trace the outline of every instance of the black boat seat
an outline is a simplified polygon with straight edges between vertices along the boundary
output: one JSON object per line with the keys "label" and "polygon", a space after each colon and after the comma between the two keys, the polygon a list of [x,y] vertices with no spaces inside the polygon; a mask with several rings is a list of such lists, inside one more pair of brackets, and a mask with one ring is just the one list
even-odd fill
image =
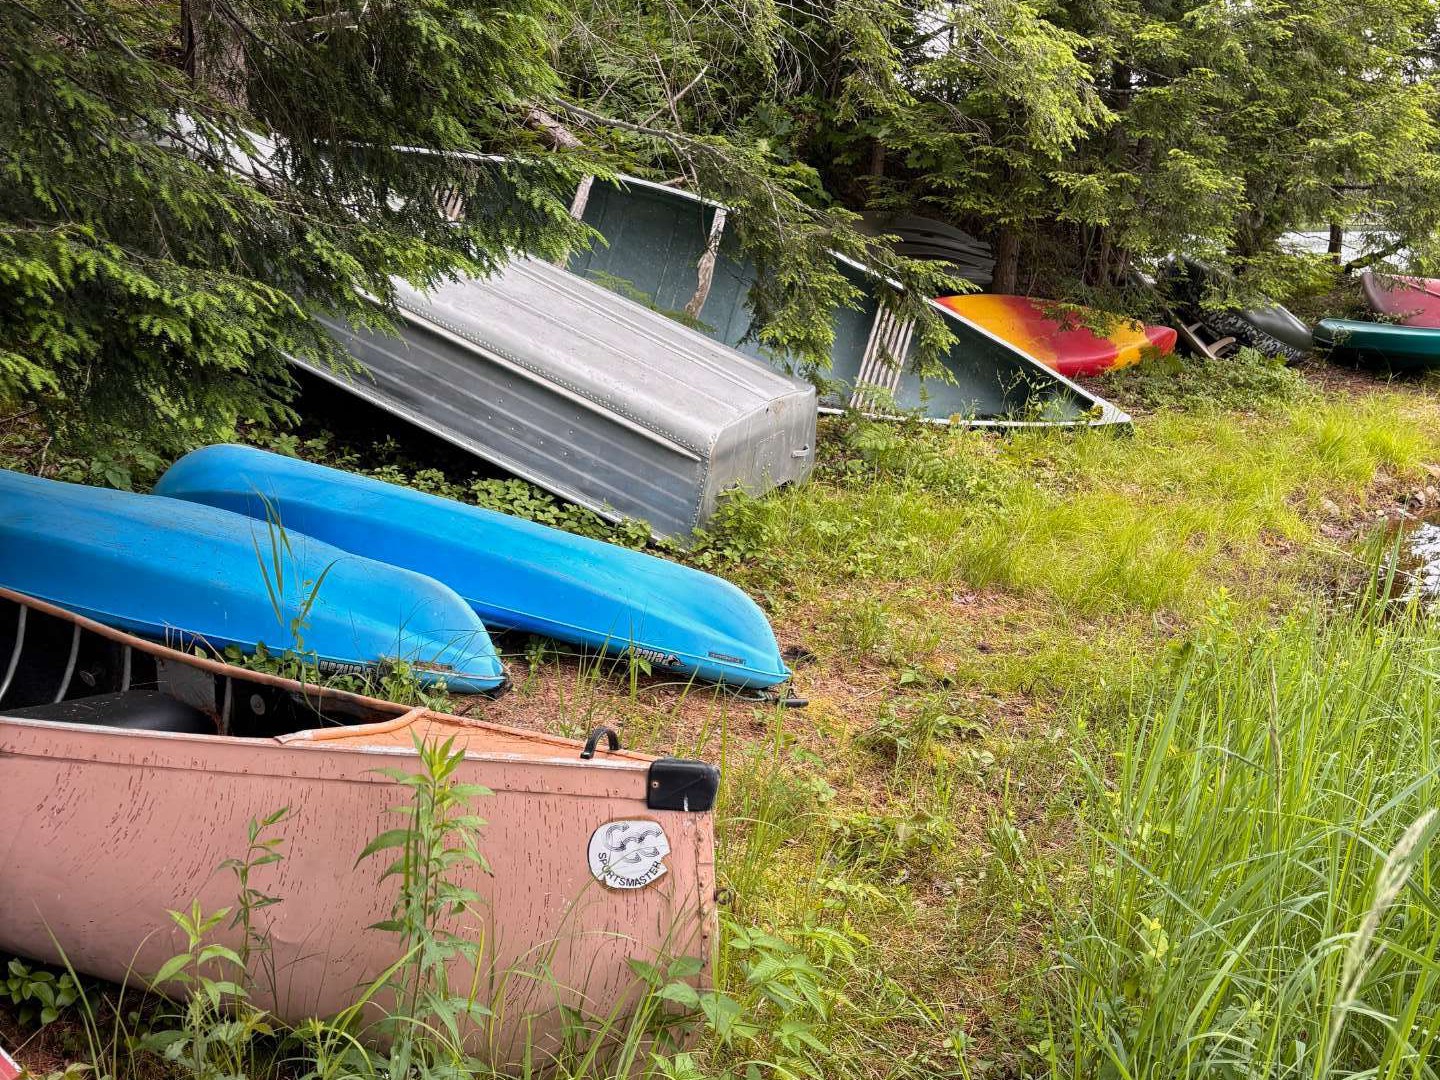
{"label": "black boat seat", "polygon": [[216,725],[213,719],[200,710],[156,690],[133,689],[128,691],[78,698],[57,703],[17,708],[0,708],[0,715],[12,718],[55,721],[123,729],[198,734],[216,734]]}

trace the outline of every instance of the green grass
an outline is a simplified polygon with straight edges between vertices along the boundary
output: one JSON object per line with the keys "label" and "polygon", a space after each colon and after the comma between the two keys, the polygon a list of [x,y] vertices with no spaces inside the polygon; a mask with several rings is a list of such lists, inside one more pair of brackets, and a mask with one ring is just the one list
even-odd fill
{"label": "green grass", "polygon": [[1139,366],[1110,373],[1098,379],[1102,394],[1117,398],[1131,413],[1147,414],[1158,409],[1179,407],[1193,412],[1251,411],[1259,404],[1295,403],[1315,398],[1313,390],[1301,373],[1252,349],[1243,348],[1233,355],[1214,361],[1174,354],[1150,360]]}
{"label": "green grass", "polygon": [[[913,432],[888,461],[850,455],[874,425],[843,426],[833,436],[844,464],[829,468],[820,482],[753,505],[753,528],[785,539],[785,570],[795,582],[816,578],[1000,588],[1017,593],[1040,593],[1080,614],[1171,609],[1194,614],[1217,583],[1271,575],[1277,546],[1310,543],[1316,535],[1314,512],[1324,500],[1354,502],[1378,476],[1413,476],[1436,444],[1415,421],[1410,395],[1381,394],[1360,402],[1308,402],[1257,415],[1166,412],[1148,419],[1131,439],[1102,432],[1022,434],[999,440],[969,433]],[[1266,586],[1281,597],[1303,565],[1285,561],[1283,578]]]}
{"label": "green grass", "polygon": [[[1047,970],[1055,961],[1053,887],[1084,872],[1092,855],[1076,806],[1084,788],[1073,754],[1100,733],[1125,729],[1167,646],[1204,631],[1218,590],[1227,590],[1235,632],[1260,632],[1303,610],[1322,620],[1361,572],[1355,551],[1378,511],[1429,479],[1424,466],[1440,460],[1436,399],[1424,389],[1375,387],[1358,396],[1286,395],[1246,409],[1164,409],[1146,418],[1132,437],[1037,433],[1002,438],[837,422],[824,431],[825,463],[812,486],[733,507],[723,541],[748,556],[727,571],[767,597],[783,635],[812,646],[822,661],[800,678],[813,703],[807,717],[787,717],[795,775],[817,776],[836,794],[802,821],[783,814],[744,882],[745,913],[780,928],[839,921],[863,935],[873,962],[903,989],[915,1017],[937,1009],[940,1023],[913,1023],[881,1052],[833,1032],[834,1075],[1018,1075],[1044,1068],[1052,1026]],[[885,1009],[857,992],[847,1024]],[[795,886],[823,878],[826,894]],[[973,721],[950,728],[941,715]],[[738,843],[724,859],[745,857]]]}
{"label": "green grass", "polygon": [[1054,1075],[1139,1078],[1336,1076],[1433,1077],[1440,1074],[1440,911],[1435,902],[1440,853],[1434,846],[1440,797],[1440,693],[1435,681],[1440,625],[1363,609],[1333,621],[1309,614],[1253,634],[1239,631],[1222,610],[1177,657],[1151,694],[1135,702],[1127,725],[1086,757],[1090,838],[1078,911],[1061,911]]}
{"label": "green grass", "polygon": [[[839,419],[822,423],[821,464],[811,485],[730,503],[687,559],[741,583],[769,610],[783,643],[807,645],[819,658],[797,671],[809,709],[791,712],[635,680],[537,650],[512,656],[517,691],[478,708],[488,717],[574,734],[608,723],[639,749],[705,756],[723,765],[718,871],[729,900],[721,988],[764,1021],[754,1041],[711,1032],[688,1059],[671,1058],[651,1074],[713,1078],[755,1059],[763,1077],[1160,1077],[1195,1073],[1242,1044],[1212,1033],[1243,1030],[1248,1063],[1206,1075],[1337,1075],[1371,1051],[1382,1061],[1385,1025],[1352,1009],[1333,1039],[1336,992],[1387,853],[1435,790],[1415,785],[1432,753],[1422,729],[1434,632],[1337,621],[1364,575],[1363,544],[1378,514],[1425,483],[1440,460],[1440,396],[1423,386],[1362,384],[1331,390],[1250,360],[1226,370],[1155,369],[1113,377],[1105,391],[1145,410],[1132,438],[1102,432],[989,435]],[[1360,988],[1361,1001],[1391,1013],[1417,1000],[1397,943],[1422,956],[1434,919],[1413,889],[1387,910],[1370,941],[1386,943]],[[754,976],[747,934],[775,934],[772,959],[803,957],[824,993],[788,1016],[816,1041],[792,1051],[775,1040],[787,1021],[782,989]],[[516,486],[499,497],[578,528],[595,527]],[[386,452],[398,478],[451,493],[472,483],[424,472]],[[612,1075],[582,1054],[558,1072],[579,1079]],[[1146,963],[1163,930],[1170,967]],[[1280,736],[1282,771],[1270,767],[1271,728]],[[1301,1029],[1308,1057],[1285,1065]],[[1280,714],[1268,687],[1278,671]],[[493,484],[465,497],[495,498]]]}

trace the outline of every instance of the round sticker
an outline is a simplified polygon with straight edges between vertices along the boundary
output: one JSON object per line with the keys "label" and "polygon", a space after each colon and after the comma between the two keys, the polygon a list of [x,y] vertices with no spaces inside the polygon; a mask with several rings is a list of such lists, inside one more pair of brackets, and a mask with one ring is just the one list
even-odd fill
{"label": "round sticker", "polygon": [[601,826],[592,834],[588,850],[589,866],[593,876],[608,887],[618,889],[638,889],[650,884],[668,872],[663,860],[670,852],[668,840],[659,824],[648,819],[628,819],[609,822]]}

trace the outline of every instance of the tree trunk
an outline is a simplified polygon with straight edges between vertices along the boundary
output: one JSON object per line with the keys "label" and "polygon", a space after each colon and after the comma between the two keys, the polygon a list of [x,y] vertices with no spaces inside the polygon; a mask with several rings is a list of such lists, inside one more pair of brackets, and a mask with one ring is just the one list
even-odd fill
{"label": "tree trunk", "polygon": [[185,70],[195,85],[217,99],[239,110],[245,110],[248,104],[247,67],[241,30],[224,12],[216,0],[181,0],[181,23]]}
{"label": "tree trunk", "polygon": [[869,175],[878,178],[883,178],[886,170],[887,148],[884,142],[877,138],[872,141],[869,168]]}
{"label": "tree trunk", "polygon": [[1095,234],[1098,238],[1098,246],[1087,252],[1087,258],[1082,277],[1086,284],[1093,286],[1102,286],[1110,283],[1113,242],[1113,233],[1107,226],[1095,226]]}
{"label": "tree trunk", "polygon": [[1113,261],[1111,283],[1117,286],[1124,286],[1129,280],[1130,276],[1131,254],[1126,247],[1116,247]]}
{"label": "tree trunk", "polygon": [[1331,223],[1329,227],[1329,237],[1327,247],[1327,254],[1337,265],[1341,263],[1343,253],[1344,231],[1342,224]]}
{"label": "tree trunk", "polygon": [[1003,226],[997,231],[994,247],[995,266],[991,288],[995,293],[1007,294],[1016,292],[1018,284],[1020,248],[1020,235],[1014,228]]}

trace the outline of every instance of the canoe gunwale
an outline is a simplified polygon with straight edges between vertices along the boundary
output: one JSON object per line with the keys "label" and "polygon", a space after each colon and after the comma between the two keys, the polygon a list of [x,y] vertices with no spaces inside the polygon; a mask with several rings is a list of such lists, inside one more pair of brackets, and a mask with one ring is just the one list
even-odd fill
{"label": "canoe gunwale", "polygon": [[[104,616],[114,621],[97,625],[128,624],[140,640],[150,641],[156,638],[205,648],[217,653],[232,645],[246,650],[247,641],[212,632],[189,630],[170,624],[143,622],[106,610],[89,609],[79,610],[68,609],[45,597],[24,594],[31,600],[51,605],[73,617],[95,621],[94,615]],[[411,663],[415,673],[421,677],[434,676],[443,682],[446,678],[478,688],[461,692],[468,696],[495,696],[505,692],[509,684],[508,676],[504,676],[499,683],[479,690],[481,684],[494,682],[489,676],[455,671],[447,665],[429,665],[417,661]],[[351,657],[310,653],[321,672],[351,672],[355,670],[356,661]],[[399,658],[382,656],[375,662],[367,663],[366,670],[374,670],[379,665]],[[181,647],[163,646],[186,657],[195,655]],[[253,674],[247,669],[241,669],[248,675]],[[122,634],[133,631],[117,630]]]}
{"label": "canoe gunwale", "polygon": [[[870,420],[908,422],[917,421],[931,426],[1003,431],[1013,431],[1030,429],[1131,427],[1133,418],[1109,404],[1114,413],[1102,411],[1102,416],[1071,420],[1052,421],[1042,420],[1017,420],[990,418],[970,418],[958,413],[955,417],[920,417],[867,410],[862,410],[861,414]],[[854,410],[835,406],[822,406],[817,411],[825,416],[842,416]]]}
{"label": "canoe gunwale", "polygon": [[308,695],[398,714],[408,711],[410,707],[350,692],[297,681],[263,672],[253,671],[210,658],[187,653],[113,627],[54,603],[19,591],[0,586],[0,598],[77,625],[89,632],[162,659],[179,662],[221,676],[241,678],[263,685],[304,693]]}
{"label": "canoe gunwale", "polygon": [[[460,727],[526,741],[572,755],[578,764],[584,742],[513,726],[431,711],[363,695],[250,670],[207,657],[193,655],[111,627],[57,605],[5,587],[0,587],[0,599],[75,625],[81,629],[160,660],[196,669],[221,678],[236,679],[292,693],[306,698],[338,703],[390,715],[391,720],[379,722],[386,725],[405,719],[409,714],[419,713],[410,723],[432,716]],[[29,720],[7,717],[0,711],[0,721],[11,724],[104,733],[133,738],[138,736],[239,746],[286,745],[280,738],[259,738],[108,729],[48,720]],[[628,750],[611,753],[605,764],[619,764],[614,758],[648,765],[655,757]],[[307,731],[351,733],[368,725],[315,728]],[[288,733],[292,746],[303,747],[316,740],[295,738],[307,732]],[[484,758],[483,751],[467,751],[467,757]],[[514,755],[496,754],[496,760],[514,760]],[[413,755],[414,749],[395,748]],[[544,760],[567,761],[559,756]],[[345,737],[339,734],[330,736],[331,740]],[[322,744],[317,748],[339,750]],[[599,760],[582,764],[595,765]]]}
{"label": "canoe gunwale", "polygon": [[[327,784],[393,785],[394,779],[381,769],[419,760],[415,747],[404,745],[352,745],[306,742],[283,744],[273,738],[247,739],[217,735],[117,729],[57,721],[8,717],[0,712],[0,737],[9,731],[12,741],[0,738],[0,756],[120,768],[140,767],[165,772],[278,779],[287,782],[312,780]],[[466,765],[500,770],[488,785],[497,790],[590,798],[598,781],[609,786],[604,796],[645,804],[650,763],[623,757],[624,751],[611,757],[586,760],[522,753],[465,749]],[[513,780],[513,766],[523,766],[524,781]]]}
{"label": "canoe gunwale", "polygon": [[1382,364],[1396,373],[1414,373],[1432,371],[1440,367],[1440,327],[1418,326],[1408,324],[1349,319],[1325,319],[1316,326],[1317,348],[1335,358],[1373,364]]}

